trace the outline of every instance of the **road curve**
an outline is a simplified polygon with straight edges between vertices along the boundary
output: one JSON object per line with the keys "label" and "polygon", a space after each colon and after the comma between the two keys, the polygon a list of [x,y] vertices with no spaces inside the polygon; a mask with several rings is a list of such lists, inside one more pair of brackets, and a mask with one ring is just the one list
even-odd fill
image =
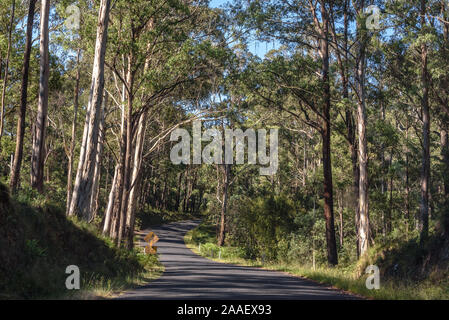
{"label": "road curve", "polygon": [[[165,271],[160,278],[145,285],[124,293],[117,299],[138,300],[159,300],[163,299],[192,300],[280,300],[341,300],[356,299],[356,297],[326,287],[302,278],[290,276],[284,273],[256,268],[238,266],[215,262],[195,254],[186,247],[183,239],[186,232],[198,225],[199,221],[188,221],[186,222],[178,222],[151,228],[160,239],[157,244],[160,261],[165,265]],[[142,234],[146,234],[151,230],[147,230]]]}

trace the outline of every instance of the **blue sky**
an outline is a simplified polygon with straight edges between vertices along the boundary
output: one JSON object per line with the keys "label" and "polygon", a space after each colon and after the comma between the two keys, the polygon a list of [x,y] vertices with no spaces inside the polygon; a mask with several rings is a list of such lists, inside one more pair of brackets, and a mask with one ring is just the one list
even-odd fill
{"label": "blue sky", "polygon": [[[273,43],[269,43],[258,41],[251,41],[248,45],[250,52],[260,57],[260,58],[264,58],[266,53],[274,48],[278,48],[280,43],[276,41]],[[210,7],[221,7],[227,3],[234,0],[210,0]],[[391,27],[381,32],[383,36],[388,38],[394,35],[394,31]],[[388,25],[388,17],[383,17],[384,22]],[[354,32],[355,29],[355,25],[356,24],[352,23],[352,28]]]}
{"label": "blue sky", "polygon": [[[248,47],[251,53],[260,57],[261,58],[263,58],[267,52],[273,49],[274,47],[273,43],[269,43],[257,41],[253,41],[248,44]],[[231,1],[227,0],[211,0],[210,3],[210,7],[214,7],[214,8],[222,6],[228,2],[232,2],[232,0]]]}
{"label": "blue sky", "polygon": [[210,2],[210,6],[213,7],[218,7],[227,2],[229,1],[225,0],[211,0]]}

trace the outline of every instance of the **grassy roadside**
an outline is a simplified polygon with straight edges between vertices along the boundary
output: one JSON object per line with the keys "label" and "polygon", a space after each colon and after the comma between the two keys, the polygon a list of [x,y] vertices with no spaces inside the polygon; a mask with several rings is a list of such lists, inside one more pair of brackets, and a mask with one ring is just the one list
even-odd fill
{"label": "grassy roadside", "polygon": [[[139,267],[137,271],[131,269],[129,273],[125,271],[115,276],[108,278],[98,273],[94,272],[84,278],[81,285],[81,290],[67,291],[57,299],[100,300],[114,298],[119,296],[125,291],[130,290],[148,283],[159,278],[163,273],[165,268],[159,261],[157,256],[145,254],[142,248],[137,247],[132,251],[126,253],[132,262],[137,261]],[[103,238],[107,244],[111,240]],[[112,244],[108,244],[112,249]],[[119,251],[125,251],[125,248]]]}
{"label": "grassy roadside", "polygon": [[156,258],[146,258],[151,256],[138,252],[137,255],[144,269],[136,274],[124,275],[108,279],[94,274],[84,280],[80,290],[70,291],[55,299],[61,299],[90,300],[97,300],[114,298],[120,296],[125,291],[147,284],[151,281],[158,279],[162,275],[164,268]]}
{"label": "grassy roadside", "polygon": [[[36,205],[11,198],[6,187],[0,183],[0,299],[100,299],[112,297],[122,291],[159,277],[164,271],[156,256],[145,255],[139,247],[131,251],[115,247],[109,238],[103,237],[95,226],[74,218],[67,218],[62,208],[48,203]],[[68,276],[65,269],[71,265],[79,266],[80,274],[80,290],[67,290],[65,283]]]}
{"label": "grassy roadside", "polygon": [[389,300],[424,300],[449,299],[449,282],[436,285],[429,281],[424,281],[419,283],[405,282],[381,281],[381,286],[379,290],[368,290],[365,284],[367,275],[359,278],[355,277],[355,270],[356,266],[331,268],[323,267],[314,269],[310,267],[297,264],[277,263],[263,262],[259,260],[252,260],[245,258],[245,253],[241,248],[231,247],[224,247],[220,249],[215,243],[215,227],[210,225],[202,224],[187,233],[184,239],[187,246],[195,253],[218,262],[235,264],[243,266],[257,267],[284,272],[294,276],[298,276],[310,279],[326,285],[370,299]]}

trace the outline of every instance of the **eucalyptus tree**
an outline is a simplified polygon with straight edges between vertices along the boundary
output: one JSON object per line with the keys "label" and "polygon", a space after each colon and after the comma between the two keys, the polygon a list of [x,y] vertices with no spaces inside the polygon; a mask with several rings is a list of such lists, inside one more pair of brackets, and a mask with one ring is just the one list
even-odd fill
{"label": "eucalyptus tree", "polygon": [[91,201],[93,186],[93,181],[97,151],[101,112],[104,84],[104,65],[108,33],[109,14],[111,6],[111,0],[101,0],[98,13],[97,32],[96,41],[89,100],[88,104],[79,160],[74,188],[68,215],[79,215],[87,219],[91,219]]}
{"label": "eucalyptus tree", "polygon": [[[397,82],[401,83],[406,97],[414,103],[419,103],[420,107],[420,121],[422,125],[421,134],[422,152],[420,186],[421,191],[420,214],[419,212],[418,226],[422,240],[427,238],[429,230],[429,212],[432,205],[431,200],[431,152],[430,148],[431,142],[430,130],[431,126],[431,103],[429,99],[431,87],[434,75],[429,73],[429,60],[433,58],[435,52],[430,43],[435,40],[436,35],[435,22],[438,19],[427,10],[439,1],[435,1],[420,0],[418,1],[396,1],[389,4],[388,9],[393,13],[392,18],[396,26],[396,32],[402,37],[396,41],[405,49],[407,53],[404,58],[409,60],[415,65],[411,67],[418,85],[412,85],[409,80],[403,78],[403,69],[396,69]],[[404,59],[397,56],[397,60]],[[416,54],[419,49],[419,55]]]}
{"label": "eucalyptus tree", "polygon": [[447,213],[442,216],[443,221],[442,225],[444,229],[445,234],[449,236],[449,214],[447,214],[449,189],[449,155],[448,135],[449,125],[449,79],[447,71],[447,67],[449,62],[449,5],[447,1],[441,0],[439,1],[432,1],[428,8],[428,16],[435,18],[426,26],[432,26],[435,30],[436,36],[431,43],[430,47],[435,47],[433,54],[434,58],[434,62],[430,62],[430,70],[431,77],[429,77],[430,85],[430,98],[436,102],[435,114],[439,124],[441,155],[442,172],[440,174],[442,178],[443,189],[443,207]]}
{"label": "eucalyptus tree", "polygon": [[[216,75],[220,68],[220,55],[223,50],[222,45],[212,43],[208,39],[208,29],[215,14],[207,6],[207,1],[178,1],[168,2],[156,0],[152,1],[140,1],[135,3],[117,2],[111,14],[111,46],[106,63],[112,79],[111,88],[107,90],[122,112],[122,124],[120,129],[119,148],[117,159],[117,173],[108,204],[109,217],[105,220],[111,225],[104,227],[120,246],[124,242],[130,248],[133,244],[135,200],[140,190],[139,175],[143,154],[142,150],[146,121],[146,113],[155,113],[162,103],[173,100],[175,95],[180,102],[187,97],[200,97],[207,88],[206,81]],[[193,94],[192,86],[199,82],[204,83],[203,88]],[[166,137],[168,133],[163,131],[162,135]]]}
{"label": "eucalyptus tree", "polygon": [[[352,43],[354,38],[351,34],[349,26],[354,19],[354,10],[351,10],[351,0],[344,0],[339,5],[338,1],[331,9],[331,26],[332,40],[331,44],[336,58],[340,75],[340,85],[342,104],[344,107],[344,113],[341,113],[341,118],[344,124],[344,129],[340,129],[337,122],[335,127],[346,140],[348,144],[352,167],[352,178],[353,180],[351,196],[354,208],[355,230],[357,235],[356,240],[357,249],[359,246],[359,222],[360,224],[359,203],[360,169],[358,160],[357,123],[354,114],[353,100],[350,94],[352,76],[351,67],[354,63],[352,62],[354,56],[351,51]],[[342,12],[337,15],[337,11]]]}
{"label": "eucalyptus tree", "polygon": [[49,81],[50,68],[49,61],[49,27],[50,5],[50,0],[42,0],[41,6],[40,35],[40,67],[39,90],[39,94],[38,109],[35,123],[33,129],[33,141],[31,163],[31,186],[41,192],[43,192],[44,166],[45,146],[45,140],[47,121],[49,86],[48,87]]}
{"label": "eucalyptus tree", "polygon": [[80,71],[80,67],[81,49],[77,49],[76,68],[75,84],[74,95],[74,114],[72,122],[72,126],[70,146],[66,149],[66,154],[68,158],[67,186],[66,209],[66,214],[69,214],[70,205],[71,203],[72,191],[73,181],[72,183],[73,175],[73,168],[74,156],[76,140],[76,136],[78,117],[79,102],[80,82],[80,78],[81,76]]}
{"label": "eucalyptus tree", "polygon": [[25,125],[28,91],[28,84],[30,60],[32,45],[32,39],[33,27],[35,12],[35,8],[37,0],[30,0],[29,2],[27,20],[26,35],[22,69],[21,92],[19,114],[17,123],[16,142],[13,165],[11,169],[10,184],[10,188],[12,192],[15,192],[19,182],[23,155],[23,148],[25,132]]}
{"label": "eucalyptus tree", "polygon": [[67,73],[72,81],[71,81],[73,96],[73,110],[68,137],[64,136],[64,148],[67,159],[66,210],[66,214],[69,215],[70,208],[73,191],[73,174],[76,154],[77,138],[78,132],[80,125],[79,121],[82,115],[84,101],[82,96],[88,86],[88,64],[90,64],[94,57],[95,32],[94,31],[96,12],[94,7],[90,1],[86,0],[82,1],[78,1],[74,4],[69,0],[62,0],[57,3],[56,8],[57,15],[63,20],[57,26],[56,31],[54,36],[55,42],[66,54],[65,64],[67,67]]}
{"label": "eucalyptus tree", "polygon": [[422,95],[421,99],[422,117],[423,126],[422,133],[423,153],[422,158],[421,185],[420,223],[421,240],[426,239],[429,231],[429,211],[430,177],[430,127],[430,120],[429,91],[430,90],[428,68],[428,48],[427,41],[425,38],[425,34],[427,31],[427,10],[428,0],[421,0],[420,3],[419,13],[420,17],[420,33],[422,38],[420,47],[421,51],[421,75]]}
{"label": "eucalyptus tree", "polygon": [[368,155],[366,129],[366,91],[365,87],[366,67],[366,49],[368,37],[368,32],[366,22],[366,17],[364,17],[365,1],[363,0],[353,1],[357,19],[357,31],[356,42],[357,46],[356,61],[355,65],[356,69],[355,74],[355,88],[357,104],[357,122],[358,144],[359,180],[358,203],[357,215],[358,221],[358,252],[360,256],[365,254],[368,249],[370,238],[369,229],[368,196]]}
{"label": "eucalyptus tree", "polygon": [[[240,24],[247,22],[248,28],[258,32],[261,39],[276,39],[292,51],[291,57],[282,57],[278,59],[286,69],[282,70],[267,70],[280,85],[283,90],[288,90],[296,97],[298,105],[293,113],[297,118],[318,131],[322,138],[324,214],[326,223],[326,233],[328,264],[332,265],[338,264],[338,256],[335,236],[333,186],[331,156],[331,111],[330,54],[331,30],[330,31],[332,1],[312,1],[306,0],[297,2],[285,1],[252,1],[246,6],[240,1],[233,7]],[[292,73],[303,69],[296,69],[300,65],[308,71],[309,81],[314,81],[315,91],[310,95],[310,85],[303,83],[293,83]],[[266,95],[262,98],[274,104]],[[315,115],[313,120],[310,114]],[[299,114],[294,112],[299,110]]]}
{"label": "eucalyptus tree", "polygon": [[4,132],[5,108],[6,89],[9,75],[9,68],[10,60],[12,45],[13,45],[12,41],[13,29],[15,25],[16,0],[12,0],[10,14],[10,20],[8,30],[8,41],[5,65],[5,71],[3,79],[3,83],[1,99],[0,120],[0,142]]}

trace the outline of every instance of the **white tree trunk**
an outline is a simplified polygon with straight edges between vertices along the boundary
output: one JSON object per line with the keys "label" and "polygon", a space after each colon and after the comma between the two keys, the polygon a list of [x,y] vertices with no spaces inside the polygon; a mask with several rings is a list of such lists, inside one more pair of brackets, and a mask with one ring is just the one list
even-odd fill
{"label": "white tree trunk", "polygon": [[40,32],[40,69],[39,92],[39,98],[36,122],[34,125],[31,167],[31,186],[41,192],[43,191],[44,161],[44,154],[46,125],[48,108],[48,100],[49,62],[49,54],[48,50],[49,42],[49,30],[48,26],[49,20],[50,0],[42,0],[41,9]]}
{"label": "white tree trunk", "polygon": [[109,235],[111,228],[113,206],[115,195],[117,182],[118,170],[119,168],[117,164],[115,168],[114,177],[111,186],[111,190],[109,194],[108,201],[107,209],[106,209],[104,225],[103,230],[103,235]]}
{"label": "white tree trunk", "polygon": [[[118,198],[117,191],[118,187],[120,183],[121,175],[121,164],[119,160],[116,165],[115,173],[112,187],[111,188],[111,193],[108,200],[107,213],[109,216],[109,225],[107,226],[105,225],[105,231],[107,229],[107,233],[111,238],[116,239],[117,237],[118,220],[115,209],[115,203],[117,196]],[[125,110],[124,103],[126,99],[126,89],[125,85],[122,86],[121,109],[121,131],[120,136],[123,136],[124,129],[125,123]]]}
{"label": "white tree trunk", "polygon": [[77,58],[77,65],[76,82],[74,94],[74,116],[72,122],[72,127],[70,148],[68,154],[68,163],[67,186],[66,209],[66,213],[68,215],[72,196],[73,165],[75,145],[76,145],[76,134],[78,114],[79,102],[79,95],[80,73],[80,59],[81,49],[78,49]]}
{"label": "white tree trunk", "polygon": [[[355,80],[358,99],[357,110],[357,124],[359,152],[359,156],[358,156],[360,173],[359,180],[359,238],[359,255],[361,256],[367,252],[369,245],[369,223],[368,200],[368,157],[366,131],[366,108],[365,93],[366,41],[366,34],[359,22],[357,28],[357,34],[358,50],[357,55]],[[357,15],[363,15],[364,0],[360,0],[356,5]]]}
{"label": "white tree trunk", "polygon": [[98,136],[104,85],[104,67],[107,39],[108,22],[111,0],[101,0],[99,11],[94,61],[89,101],[87,109],[85,125],[80,154],[80,158],[69,213],[69,215],[80,215],[87,219],[91,214],[91,197],[93,190],[93,181],[97,151]]}
{"label": "white tree trunk", "polygon": [[93,181],[93,188],[91,196],[90,206],[91,208],[90,212],[90,216],[88,218],[88,222],[92,221],[95,217],[97,213],[98,207],[98,202],[99,190],[101,175],[101,167],[103,152],[104,134],[104,130],[105,110],[107,106],[107,95],[105,95],[103,99],[103,106],[101,112],[101,118],[99,131],[99,135],[97,147],[97,153],[96,157]]}
{"label": "white tree trunk", "polygon": [[140,191],[139,185],[141,181],[140,176],[140,172],[142,160],[142,155],[144,143],[146,125],[147,113],[146,111],[140,115],[137,132],[136,141],[132,165],[131,184],[131,188],[128,203],[126,218],[126,227],[127,247],[132,249],[133,243],[134,230],[135,222],[135,215],[137,200],[137,196]]}

